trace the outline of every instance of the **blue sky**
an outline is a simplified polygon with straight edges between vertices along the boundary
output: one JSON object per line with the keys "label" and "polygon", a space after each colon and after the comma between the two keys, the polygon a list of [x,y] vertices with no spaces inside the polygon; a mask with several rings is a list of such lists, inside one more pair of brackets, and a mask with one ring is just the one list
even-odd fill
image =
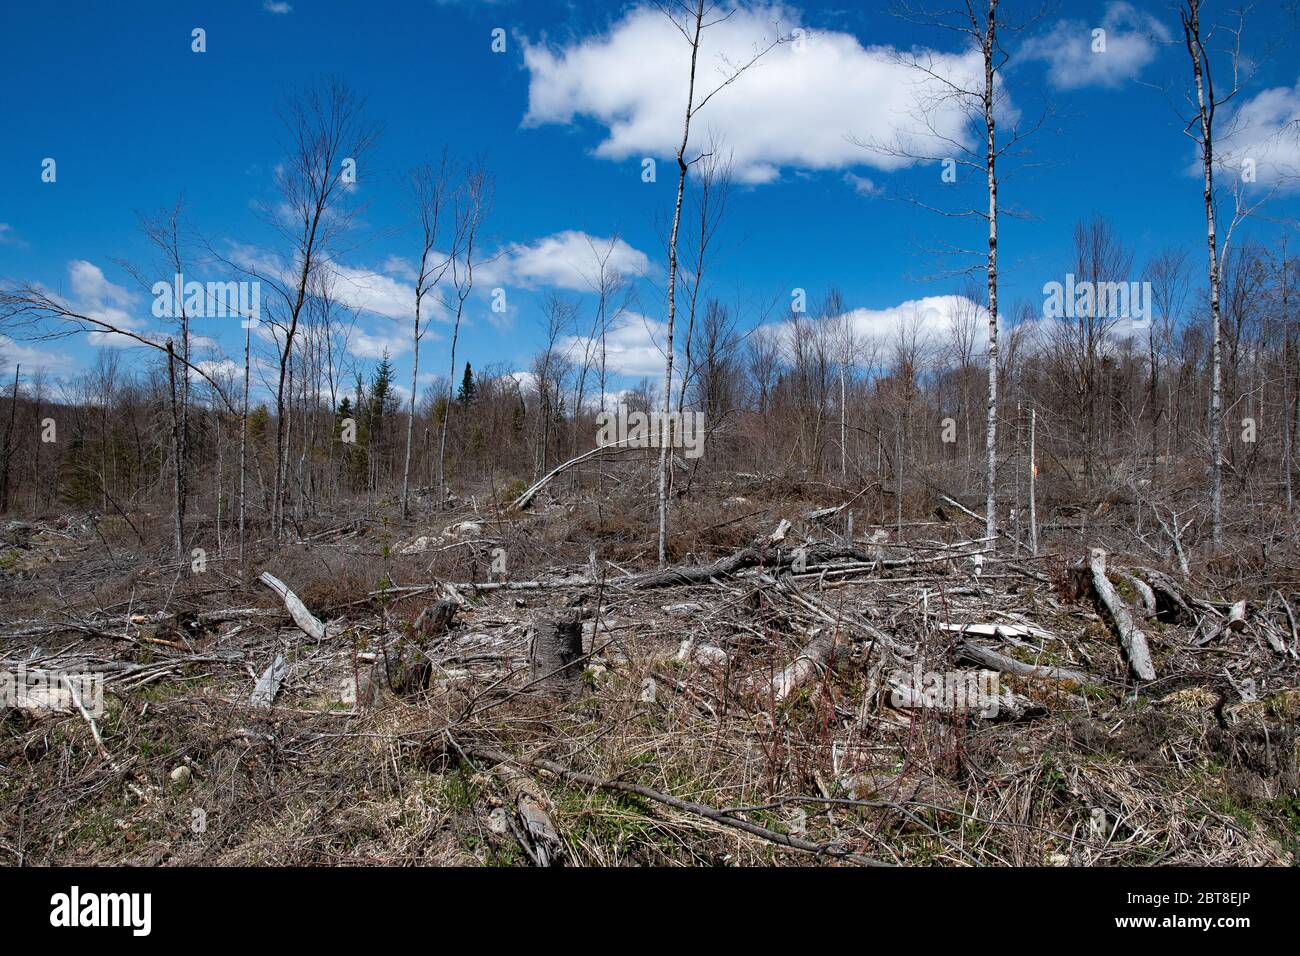
{"label": "blue sky", "polygon": [[[39,282],[74,302],[128,316],[153,329],[149,296],[114,261],[151,262],[136,220],[184,193],[189,221],[214,243],[271,241],[253,206],[274,199],[273,170],[284,152],[276,106],[287,91],[332,73],[365,98],[384,135],[357,179],[366,209],[342,262],[353,273],[383,277],[364,295],[357,354],[366,363],[388,342],[401,376],[409,374],[400,261],[416,252],[403,174],[447,146],[454,157],[483,157],[495,178],[495,203],[484,233],[488,250],[507,250],[493,279],[508,291],[511,313],[493,322],[484,288],[471,305],[458,354],[478,367],[496,361],[524,369],[540,342],[540,303],[547,290],[580,294],[571,262],[585,235],[623,238],[627,268],[642,271],[634,327],[625,331],[624,382],[651,372],[662,305],[663,238],[675,187],[670,144],[680,118],[683,47],[638,3],[461,0],[457,2],[175,1],[6,3],[0,11],[0,277]],[[700,111],[694,143],[716,133],[734,154],[737,178],[706,285],[720,299],[742,305],[741,327],[758,322],[760,307],[803,287],[814,301],[832,284],[880,330],[904,303],[960,292],[960,280],[926,281],[955,265],[933,251],[941,245],[981,248],[982,223],[934,215],[904,197],[949,209],[981,204],[980,183],[964,169],[955,185],[943,184],[935,163],[901,165],[846,138],[885,140],[912,122],[901,107],[911,72],[889,58],[891,49],[925,49],[960,73],[970,56],[949,33],[900,21],[868,6],[812,3],[780,6],[749,5],[706,39],[702,75],[711,79],[719,51],[741,53],[764,34],[804,29],[807,46],[770,53]],[[1204,226],[1192,146],[1178,117],[1190,76],[1172,3],[1064,4],[1006,43],[1016,58],[1004,79],[1009,120],[1053,107],[1047,125],[1004,163],[1001,202],[1033,218],[1002,221],[1003,315],[1017,300],[1042,305],[1042,285],[1069,270],[1074,223],[1095,213],[1107,217],[1140,263],[1166,246],[1186,246],[1201,276]],[[1253,195],[1271,198],[1242,234],[1267,241],[1300,211],[1300,192],[1280,179],[1300,167],[1300,146],[1275,134],[1300,112],[1300,18],[1284,5],[1265,3],[1247,21],[1244,42],[1256,71],[1236,102],[1241,128],[1228,153],[1261,157]],[[90,342],[40,344],[9,340],[0,329],[0,356],[64,376],[94,361]],[[424,347],[424,367],[442,372],[450,329],[440,322]],[[234,355],[242,333],[229,319],[198,330]],[[659,160],[657,183],[642,182],[642,156]],[[1211,1],[1204,16],[1228,22],[1228,5]],[[207,52],[191,52],[193,28],[206,30]],[[57,161],[57,182],[40,181],[45,157]],[[1108,31],[1104,54],[1089,49],[1097,27]],[[506,53],[490,49],[496,28],[507,31]],[[1035,5],[1005,0],[1013,15]]]}

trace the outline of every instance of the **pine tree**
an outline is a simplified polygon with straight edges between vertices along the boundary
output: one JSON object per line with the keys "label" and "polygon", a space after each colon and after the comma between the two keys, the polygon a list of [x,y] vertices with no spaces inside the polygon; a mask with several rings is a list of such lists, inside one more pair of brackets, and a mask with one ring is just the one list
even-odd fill
{"label": "pine tree", "polygon": [[473,377],[471,366],[467,361],[459,392],[457,398],[464,406],[473,403],[476,398],[477,392],[477,387]]}

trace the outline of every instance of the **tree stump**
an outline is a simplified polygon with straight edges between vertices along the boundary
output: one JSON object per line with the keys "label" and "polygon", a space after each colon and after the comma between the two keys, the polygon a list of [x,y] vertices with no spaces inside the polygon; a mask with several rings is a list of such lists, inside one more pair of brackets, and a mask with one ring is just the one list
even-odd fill
{"label": "tree stump", "polygon": [[413,631],[416,637],[423,642],[442,635],[451,628],[454,617],[459,608],[455,601],[441,600],[434,606],[424,608],[417,617],[413,626]]}
{"label": "tree stump", "polygon": [[570,613],[554,615],[534,622],[530,656],[531,678],[539,692],[552,696],[567,698],[576,695],[581,674],[581,664],[575,663],[582,655],[582,629],[580,615]]}

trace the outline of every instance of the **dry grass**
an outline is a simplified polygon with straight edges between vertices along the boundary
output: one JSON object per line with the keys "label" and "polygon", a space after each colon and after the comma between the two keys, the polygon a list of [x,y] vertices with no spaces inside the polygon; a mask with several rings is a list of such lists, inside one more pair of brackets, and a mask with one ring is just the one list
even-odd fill
{"label": "dry grass", "polygon": [[[939,624],[1022,615],[1051,634],[1002,649],[1023,659],[1078,668],[1099,676],[1085,688],[1005,676],[1002,684],[1040,707],[1040,717],[1002,722],[895,708],[872,674],[873,650],[862,645],[787,700],[775,702],[770,678],[795,657],[816,619],[781,588],[757,576],[646,592],[620,587],[618,580],[652,563],[645,504],[628,495],[540,505],[536,515],[448,514],[405,526],[387,509],[303,530],[307,543],[254,549],[253,569],[271,568],[332,625],[331,636],[315,645],[278,616],[193,624],[197,611],[235,607],[276,608],[271,592],[238,582],[238,568],[218,555],[208,575],[189,575],[127,537],[108,538],[115,565],[94,532],[71,533],[52,560],[31,553],[7,572],[5,660],[112,661],[99,728],[113,770],[79,715],[8,710],[0,718],[0,858],[23,863],[526,865],[508,792],[478,748],[549,760],[593,778],[629,782],[821,845],[893,863],[955,865],[1270,865],[1294,863],[1300,833],[1294,660],[1272,656],[1259,641],[1192,653],[1185,628],[1150,622],[1159,681],[1134,697],[1117,644],[1086,601],[1071,590],[1070,555],[1039,564],[1046,582],[993,565],[979,582],[959,563],[863,576],[797,580],[849,632],[860,619],[915,648],[928,667],[953,668],[953,638]],[[613,792],[533,770],[570,864],[747,865],[816,861],[757,836],[637,794]],[[433,675],[427,688],[358,714],[347,699],[359,654],[397,647],[439,590],[367,596],[385,585],[488,579],[493,548],[505,549],[513,580],[555,578],[586,569],[591,542],[599,542],[605,586],[464,593],[454,629],[422,645]],[[710,490],[676,512],[673,555],[705,561],[751,541],[777,521],[819,504],[816,489],[744,483]],[[578,698],[559,703],[528,688],[528,624],[533,614],[568,603],[599,622]],[[291,666],[273,711],[248,707],[252,682],[278,650]],[[677,659],[686,638],[726,650],[726,667]],[[443,529],[468,516],[484,525],[481,538],[443,539]],[[69,619],[94,624],[102,633],[68,630],[13,636]],[[1240,704],[1233,688],[1254,679],[1260,702]],[[180,617],[131,623],[125,615],[166,610]],[[416,553],[402,553],[420,535],[440,540]],[[886,558],[925,553],[891,545]],[[928,534],[959,540],[957,526]],[[828,529],[796,525],[815,538]]]}

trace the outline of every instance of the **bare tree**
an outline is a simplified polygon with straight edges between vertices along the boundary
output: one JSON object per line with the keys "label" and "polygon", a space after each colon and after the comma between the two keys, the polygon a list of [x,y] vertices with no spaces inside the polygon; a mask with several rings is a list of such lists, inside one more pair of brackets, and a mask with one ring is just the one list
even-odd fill
{"label": "bare tree", "polygon": [[450,351],[450,371],[447,382],[446,400],[439,445],[438,484],[438,508],[446,507],[447,493],[445,462],[448,429],[453,401],[453,386],[456,376],[456,350],[467,299],[472,290],[476,240],[478,231],[490,208],[492,185],[491,179],[482,164],[475,164],[467,169],[454,203],[454,241],[450,261],[455,300],[453,330]]}
{"label": "bare tree", "polygon": [[339,239],[351,226],[355,211],[350,202],[352,185],[379,133],[365,117],[365,103],[340,81],[331,79],[316,88],[309,88],[290,97],[281,114],[288,141],[288,156],[276,172],[281,204],[270,215],[271,223],[287,246],[287,259],[269,268],[258,262],[226,263],[273,289],[274,299],[264,303],[277,349],[275,474],[271,502],[272,530],[278,536],[283,534],[285,489],[288,470],[288,441],[291,361],[300,320],[318,273],[332,261]]}
{"label": "bare tree", "polygon": [[[781,41],[777,39],[739,66],[728,70],[722,82],[697,100],[696,93],[696,75],[703,31],[731,17],[735,8],[714,20],[706,21],[716,8],[705,0],[656,0],[656,5],[686,40],[690,49],[687,98],[681,143],[676,151],[678,178],[669,244],[669,266],[667,284],[667,317],[664,386],[662,400],[665,419],[670,415],[673,394],[674,326],[676,315],[676,287],[678,280],[678,242],[686,180],[689,169],[704,156],[687,160],[692,120],[717,93],[733,82],[762,56]],[[669,442],[663,441],[660,448],[658,472],[658,499],[659,509],[658,558],[661,566],[666,564],[669,511],[668,498],[668,468],[670,457]]]}
{"label": "bare tree", "polygon": [[415,283],[412,374],[404,458],[401,509],[403,519],[409,518],[409,501],[412,446],[418,388],[420,343],[425,331],[421,326],[423,302],[426,296],[437,287],[454,259],[456,249],[442,258],[436,252],[439,226],[448,191],[448,159],[445,151],[437,167],[425,163],[411,173],[413,198],[420,231],[420,256]]}
{"label": "bare tree", "polygon": [[[988,330],[988,367],[985,450],[986,458],[986,537],[996,542],[996,494],[998,399],[998,227],[1000,212],[998,190],[998,162],[1017,149],[1023,139],[1040,128],[1047,114],[1046,110],[1032,123],[1015,123],[999,138],[998,120],[1006,97],[1000,83],[1011,57],[1000,37],[1009,28],[998,8],[999,0],[971,0],[963,5],[931,12],[903,3],[900,13],[905,19],[954,32],[981,52],[982,75],[965,77],[937,62],[931,53],[900,54],[900,59],[923,75],[915,119],[921,123],[926,136],[899,137],[894,143],[858,142],[866,148],[899,158],[949,164],[976,171],[986,185],[986,206],[945,214],[982,220],[987,226],[987,241],[983,256],[987,290]],[[950,107],[961,111],[981,135],[979,144],[970,144],[940,129],[937,116]],[[927,135],[933,146],[924,150]]]}
{"label": "bare tree", "polygon": [[[1241,90],[1237,70],[1238,56],[1233,56],[1233,81],[1226,93],[1216,93],[1212,66],[1205,44],[1200,17],[1201,0],[1184,0],[1180,13],[1185,45],[1191,62],[1195,91],[1195,115],[1183,130],[1198,144],[1204,178],[1203,201],[1206,223],[1207,263],[1212,330],[1211,389],[1209,419],[1211,468],[1212,472],[1211,515],[1212,541],[1217,548],[1222,542],[1222,494],[1223,472],[1222,437],[1222,332],[1220,310],[1220,276],[1221,264],[1217,247],[1214,182],[1216,118],[1218,108],[1232,99]],[[1234,33],[1239,50],[1240,34],[1239,30]]]}

